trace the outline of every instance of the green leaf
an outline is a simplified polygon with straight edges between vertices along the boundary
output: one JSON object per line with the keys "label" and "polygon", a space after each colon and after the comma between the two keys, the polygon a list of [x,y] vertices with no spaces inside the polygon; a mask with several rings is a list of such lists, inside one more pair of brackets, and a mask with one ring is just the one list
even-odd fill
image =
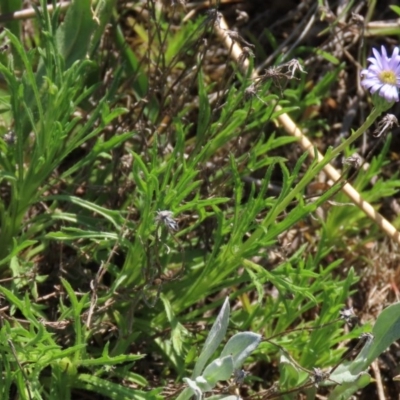
{"label": "green leaf", "polygon": [[362,372],[366,371],[370,364],[393,343],[400,338],[400,303],[396,303],[388,307],[380,313],[373,328],[371,337],[367,337],[367,341],[359,354],[354,361],[342,363],[334,372],[331,377],[331,379],[341,384],[347,382],[355,382],[359,377]]}
{"label": "green leaf", "polygon": [[328,52],[318,49],[317,48],[316,53],[324,58],[331,63],[335,65],[339,65],[341,61]]}
{"label": "green leaf", "polygon": [[398,15],[400,16],[400,7],[395,5],[390,5],[389,7]]}
{"label": "green leaf", "polygon": [[108,381],[93,375],[85,374],[80,374],[78,377],[78,382],[74,385],[80,388],[84,389],[100,394],[98,395],[106,396],[114,400],[161,400],[162,398],[156,391],[146,392],[122,386],[122,385]]}
{"label": "green leaf", "polygon": [[[128,113],[129,110],[125,108],[120,107],[112,110],[111,112],[107,110],[107,111],[104,112],[104,115],[102,115],[103,123],[106,125],[110,124],[113,120],[120,116],[125,114]],[[131,136],[131,134],[127,133],[123,134],[126,136]]]}
{"label": "green leaf", "polygon": [[264,287],[263,283],[259,278],[250,268],[246,268],[246,272],[247,272],[251,280],[254,285],[257,292],[258,297],[257,302],[260,306],[261,305],[264,298]]}
{"label": "green leaf", "polygon": [[396,303],[383,310],[379,315],[375,323],[372,331],[373,339],[367,342],[353,363],[354,367],[352,369],[355,373],[363,371],[381,354],[393,343],[400,338],[400,303]]}
{"label": "green leaf", "polygon": [[65,60],[65,65],[66,69],[70,68],[75,61],[85,59],[87,55],[92,37],[96,24],[94,20],[91,6],[92,0],[72,0],[71,4],[67,12],[63,23],[56,32],[56,42],[60,52],[63,56]]}
{"label": "green leaf", "polygon": [[371,376],[367,373],[361,373],[354,382],[343,383],[335,388],[329,395],[328,400],[346,400],[350,398],[354,393],[368,385],[371,381]]}
{"label": "green leaf", "polygon": [[[12,12],[18,11],[22,9],[22,0],[2,0],[0,1],[0,5],[1,13],[3,14],[14,13]],[[20,36],[20,25],[21,23],[17,19],[11,18],[5,23],[5,27],[11,31],[15,36],[19,38]]]}
{"label": "green leaf", "polygon": [[72,287],[69,282],[62,278],[61,277],[61,281],[67,293],[72,306],[71,309],[73,316],[75,332],[75,346],[83,346],[80,352],[75,352],[75,362],[79,362],[82,357],[84,353],[85,347],[85,342],[84,335],[85,327],[81,321],[81,313],[85,305],[88,301],[88,295],[83,296],[80,301],[79,301]]}
{"label": "green leaf", "polygon": [[231,337],[225,346],[220,356],[221,358],[227,355],[232,355],[234,364],[234,369],[238,369],[242,367],[244,361],[258,346],[261,340],[261,335],[251,332],[240,332]]}
{"label": "green leaf", "polygon": [[117,230],[121,229],[121,226],[124,222],[122,217],[118,211],[108,209],[100,206],[92,202],[90,202],[74,196],[64,195],[57,195],[51,196],[46,197],[46,201],[51,199],[52,200],[56,200],[67,201],[77,205],[90,211],[100,215],[113,224]]}
{"label": "green leaf", "polygon": [[195,378],[201,374],[205,365],[217,348],[222,341],[225,336],[227,329],[229,320],[230,310],[229,302],[229,298],[227,297],[210,331],[205,343],[202,351],[193,371],[192,377]]}
{"label": "green leaf", "polygon": [[234,363],[233,359],[231,355],[223,356],[218,358],[209,364],[205,369],[202,376],[213,389],[217,382],[221,381],[225,381],[229,379],[233,373],[234,369]]}
{"label": "green leaf", "polygon": [[160,297],[164,305],[166,314],[171,326],[171,334],[172,344],[175,350],[180,357],[183,357],[183,349],[184,337],[188,335],[188,331],[183,325],[179,323],[174,313],[170,302],[165,295],[161,294]]}
{"label": "green leaf", "polygon": [[199,98],[199,113],[197,126],[196,139],[196,146],[203,144],[204,138],[205,140],[205,135],[209,127],[210,123],[211,110],[202,74],[199,70],[198,78]]}
{"label": "green leaf", "polygon": [[179,396],[177,400],[188,400],[193,398],[193,394],[195,396],[196,400],[200,400],[202,396],[202,391],[195,381],[194,381],[189,378],[183,378],[183,380],[189,387],[184,390]]}
{"label": "green leaf", "polygon": [[25,317],[33,323],[38,324],[36,320],[33,315],[31,310],[25,306],[25,302],[20,299],[11,291],[7,289],[3,286],[0,286],[0,293],[2,293],[7,299],[7,300],[20,310]]}
{"label": "green leaf", "polygon": [[14,257],[18,255],[21,251],[28,247],[32,246],[33,244],[37,243],[37,241],[31,240],[27,240],[22,243],[17,245],[15,242],[11,252],[8,254],[9,255],[1,260],[0,261],[0,266],[5,264],[9,261]]}
{"label": "green leaf", "polygon": [[143,358],[146,355],[121,355],[113,357],[106,356],[94,359],[85,359],[80,361],[79,364],[82,366],[105,366],[114,365],[127,362],[135,361]]}
{"label": "green leaf", "polygon": [[62,232],[50,232],[44,236],[47,238],[69,241],[82,239],[105,240],[111,240],[115,241],[119,239],[119,236],[115,233],[104,232],[94,231],[88,231],[77,228],[70,227],[72,228],[65,227]]}
{"label": "green leaf", "polygon": [[307,378],[307,374],[299,369],[284,353],[282,353],[279,361],[280,377],[279,381],[282,388],[287,389],[292,388],[297,386]]}

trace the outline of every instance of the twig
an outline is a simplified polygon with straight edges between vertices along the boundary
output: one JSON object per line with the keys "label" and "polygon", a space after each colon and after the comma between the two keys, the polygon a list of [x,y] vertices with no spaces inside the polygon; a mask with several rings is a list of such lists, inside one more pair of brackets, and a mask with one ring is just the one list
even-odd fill
{"label": "twig", "polygon": [[[0,23],[5,22],[16,20],[23,20],[32,18],[36,16],[36,12],[34,8],[30,8],[22,10],[4,14],[0,14]],[[69,7],[70,3],[69,1],[63,1],[59,3],[57,3],[56,7],[61,9],[62,10],[63,10]],[[55,10],[54,9],[53,5],[48,5],[47,8],[48,12],[52,12]],[[42,8],[38,7],[39,11]]]}
{"label": "twig", "polygon": [[[351,184],[347,183],[343,186],[342,190],[351,200],[356,205],[388,235],[400,245],[400,234],[393,225],[374,209],[371,204],[364,200],[358,191],[351,185]],[[299,138],[299,144],[313,159],[317,155],[318,161],[322,161],[323,157],[321,153],[316,150],[312,142],[304,135],[300,129],[294,122],[287,113],[281,113],[282,107],[276,103],[275,108],[279,115],[277,119],[279,123],[285,130],[289,134],[295,137]],[[249,63],[247,59],[240,63],[242,52],[240,45],[232,40],[226,32],[229,28],[222,14],[219,23],[215,27],[216,32],[226,47],[230,52],[231,57],[241,66],[245,69],[249,68]],[[326,174],[334,181],[338,181],[342,175],[330,164],[327,164],[323,169]],[[258,74],[253,71],[252,78],[259,78]]]}
{"label": "twig", "polygon": [[374,361],[371,365],[373,372],[374,372],[375,380],[377,388],[378,396],[379,400],[386,400],[386,399],[383,387],[382,379],[379,367],[377,361]]}
{"label": "twig", "polygon": [[400,18],[396,20],[382,21],[372,21],[370,22],[366,25],[365,34],[366,37],[371,37],[375,36],[380,35],[382,36],[386,34],[390,34],[394,31],[398,31],[398,30],[400,26]]}

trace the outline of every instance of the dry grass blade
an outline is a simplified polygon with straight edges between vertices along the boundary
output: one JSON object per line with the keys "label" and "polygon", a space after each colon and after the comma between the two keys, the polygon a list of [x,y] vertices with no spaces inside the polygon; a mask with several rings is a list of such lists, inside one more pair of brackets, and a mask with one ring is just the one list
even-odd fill
{"label": "dry grass blade", "polygon": [[[343,187],[342,190],[349,198],[356,205],[390,237],[400,245],[400,234],[395,227],[378,212],[374,209],[372,205],[363,199],[359,192],[350,184],[346,183]],[[316,153],[319,162],[323,159],[323,155],[319,152],[315,151],[315,147],[311,141],[305,136],[297,125],[293,121],[288,114],[283,113],[278,116],[278,121],[288,134],[299,138],[299,143],[304,150],[308,152],[313,159]],[[230,52],[231,57],[241,66],[245,69],[249,66],[248,60],[243,60],[241,56],[243,52],[239,44],[231,39],[227,32],[230,29],[222,15],[220,21],[215,28],[218,35],[226,47]],[[335,182],[339,180],[341,176],[339,172],[331,165],[327,164],[324,168],[325,173]],[[258,78],[258,74],[253,71],[253,78]],[[276,111],[280,111],[281,107],[277,104]]]}

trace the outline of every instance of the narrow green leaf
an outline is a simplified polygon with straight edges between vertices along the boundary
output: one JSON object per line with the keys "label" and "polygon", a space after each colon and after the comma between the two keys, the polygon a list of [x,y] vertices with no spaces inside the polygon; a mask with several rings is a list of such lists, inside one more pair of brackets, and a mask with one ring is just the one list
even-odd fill
{"label": "narrow green leaf", "polygon": [[196,146],[203,144],[205,137],[205,135],[209,127],[210,123],[211,110],[206,89],[202,73],[199,70],[198,79],[199,101],[199,113],[197,126],[196,139]]}
{"label": "narrow green leaf", "polygon": [[56,42],[60,52],[63,56],[65,60],[65,65],[66,69],[70,68],[75,61],[82,60],[86,57],[90,44],[92,35],[96,25],[91,7],[93,2],[90,0],[72,0],[71,4],[67,12],[63,23],[56,32]]}
{"label": "narrow green leaf", "polygon": [[389,8],[391,8],[396,14],[400,16],[400,7],[395,5],[390,5]]}
{"label": "narrow green leaf", "polygon": [[183,357],[183,350],[184,336],[188,336],[188,331],[183,325],[179,323],[174,313],[170,302],[165,295],[161,294],[160,297],[164,305],[165,311],[169,322],[171,327],[171,334],[172,344],[178,356]]}
{"label": "narrow green leaf", "polygon": [[[22,9],[22,0],[0,0],[0,5],[1,13],[4,14],[12,13],[16,11],[18,11]],[[5,27],[10,30],[13,34],[14,35],[19,38],[20,36],[20,31],[21,27],[20,26],[21,22],[20,21],[16,19],[11,18],[5,23]]]}
{"label": "narrow green leaf", "polygon": [[18,244],[14,244],[14,245],[11,252],[8,254],[9,255],[1,260],[0,261],[0,266],[5,264],[10,261],[13,257],[17,256],[21,251],[37,243],[37,241],[31,240],[27,240],[22,243],[17,245]]}
{"label": "narrow green leaf", "polygon": [[161,400],[163,397],[158,394],[157,391],[146,392],[122,386],[122,385],[108,381],[93,375],[85,374],[79,374],[78,381],[75,385],[79,388],[85,389],[100,394],[98,395],[106,396],[114,400]]}
{"label": "narrow green leaf", "polygon": [[124,222],[122,217],[119,212],[114,210],[110,210],[104,207],[102,207],[92,202],[90,202],[74,196],[64,195],[57,195],[55,196],[50,196],[46,197],[46,201],[51,200],[56,200],[67,201],[80,206],[90,211],[100,215],[110,222],[119,230]]}
{"label": "narrow green leaf", "polygon": [[69,282],[61,278],[62,283],[68,294],[69,299],[71,303],[71,309],[73,314],[75,333],[75,346],[83,346],[80,352],[78,350],[75,354],[74,359],[75,362],[79,362],[83,357],[84,352],[85,348],[85,342],[83,333],[84,329],[84,326],[81,321],[81,313],[84,306],[87,302],[88,296],[86,295],[79,301],[72,287]]}
{"label": "narrow green leaf", "polygon": [[331,53],[318,49],[317,48],[316,53],[321,56],[334,65],[338,65],[340,64],[340,60],[332,55]]}

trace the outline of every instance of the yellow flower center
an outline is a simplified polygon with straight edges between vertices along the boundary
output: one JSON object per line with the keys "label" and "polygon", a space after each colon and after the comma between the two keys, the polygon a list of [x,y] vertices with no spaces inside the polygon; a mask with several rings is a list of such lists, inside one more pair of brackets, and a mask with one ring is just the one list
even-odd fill
{"label": "yellow flower center", "polygon": [[397,82],[395,73],[393,71],[387,70],[388,71],[383,71],[379,73],[379,78],[382,83],[393,85],[396,85]]}

